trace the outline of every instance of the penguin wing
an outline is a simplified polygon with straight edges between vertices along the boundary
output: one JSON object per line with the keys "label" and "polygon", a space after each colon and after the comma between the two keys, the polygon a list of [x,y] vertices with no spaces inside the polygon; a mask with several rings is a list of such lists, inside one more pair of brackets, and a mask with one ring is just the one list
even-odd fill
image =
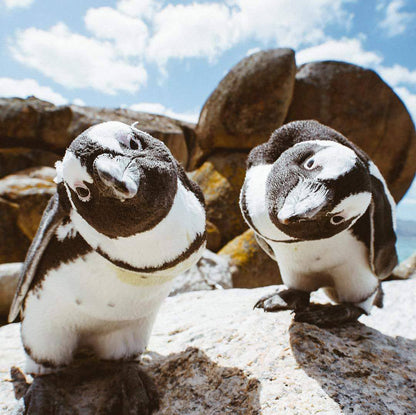
{"label": "penguin wing", "polygon": [[36,234],[28,251],[23,266],[17,288],[10,310],[8,320],[10,323],[14,321],[18,315],[22,304],[25,298],[36,272],[38,265],[49,242],[55,231],[67,213],[60,202],[58,192],[51,197],[45,210]]}
{"label": "penguin wing", "polygon": [[370,223],[371,229],[370,252],[370,262],[372,270],[380,279],[384,279],[388,277],[398,262],[397,252],[395,247],[396,239],[394,213],[395,215],[395,206],[394,201],[389,192],[383,178],[375,165],[370,162],[370,175],[372,191],[372,200],[370,208]]}
{"label": "penguin wing", "polygon": [[260,236],[256,233],[255,234],[255,238],[259,246],[263,249],[265,253],[269,256],[275,261],[277,261],[273,250],[269,244],[267,243],[265,239]]}

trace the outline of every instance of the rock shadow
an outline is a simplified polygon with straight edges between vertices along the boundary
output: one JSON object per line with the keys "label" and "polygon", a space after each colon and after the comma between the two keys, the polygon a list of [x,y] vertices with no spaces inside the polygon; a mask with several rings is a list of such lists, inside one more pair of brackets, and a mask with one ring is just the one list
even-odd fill
{"label": "rock shadow", "polygon": [[322,329],[310,324],[293,322],[289,330],[291,346],[295,359],[306,374],[317,381],[328,396],[336,402],[344,413],[357,415],[364,414],[393,414],[398,415],[416,413],[416,341],[400,337],[393,338],[385,335],[374,329],[359,323],[355,323],[341,328]]}

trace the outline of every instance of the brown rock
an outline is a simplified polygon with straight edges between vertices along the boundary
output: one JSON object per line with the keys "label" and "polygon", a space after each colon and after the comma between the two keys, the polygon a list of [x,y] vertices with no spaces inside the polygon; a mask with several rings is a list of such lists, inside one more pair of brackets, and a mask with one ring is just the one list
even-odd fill
{"label": "brown rock", "polygon": [[0,322],[7,320],[7,317],[16,289],[22,266],[22,263],[18,262],[19,263],[9,263],[0,265]]}
{"label": "brown rock", "polygon": [[53,167],[55,162],[60,158],[57,154],[47,151],[35,149],[19,147],[17,148],[0,148],[0,178],[5,176],[27,168],[39,166],[48,166]]}
{"label": "brown rock", "polygon": [[361,68],[355,65],[339,62],[317,62],[303,65],[298,69],[292,102],[285,122],[306,119],[314,119],[339,131],[367,152],[382,172],[396,201],[400,200],[412,182],[416,168],[416,137],[415,128],[411,118],[404,105],[393,91],[374,71]]}
{"label": "brown rock", "polygon": [[267,140],[273,130],[281,126],[286,116],[292,95],[294,84],[295,69],[294,52],[290,49],[275,49],[256,53],[245,58],[232,68],[208,99],[202,109],[196,131],[201,148],[206,154],[217,148],[249,149]]}
{"label": "brown rock", "polygon": [[208,249],[215,252],[218,251],[221,247],[221,234],[217,226],[212,223],[213,222],[207,221],[206,227],[207,237],[207,249]]}
{"label": "brown rock", "polygon": [[234,288],[251,288],[282,283],[279,270],[277,263],[268,256],[260,247],[257,243],[254,236],[254,232],[250,229],[232,240],[218,252],[219,255],[227,256],[230,260],[232,279]]}
{"label": "brown rock", "polygon": [[21,230],[18,225],[19,207],[17,204],[8,202],[0,197],[0,263],[18,262],[23,260],[25,258],[26,252],[30,244],[30,241]]}
{"label": "brown rock", "polygon": [[31,148],[40,148],[55,151],[61,154],[73,139],[83,131],[93,125],[105,121],[118,120],[130,124],[138,120],[138,128],[150,133],[164,142],[170,149],[175,157],[186,167],[188,163],[188,152],[187,141],[192,141],[193,124],[172,119],[164,116],[144,113],[125,109],[115,109],[84,107],[74,105],[68,106],[56,106],[50,103],[32,97],[25,100],[17,98],[6,98],[0,99],[0,147],[10,147],[23,146]]}
{"label": "brown rock", "polygon": [[244,153],[233,153],[221,152],[212,156],[197,170],[189,174],[190,178],[199,184],[205,196],[207,215],[207,219],[219,228],[221,236],[221,246],[244,231],[247,227],[241,214],[238,203],[240,190],[243,184],[245,173],[245,162],[247,155]]}
{"label": "brown rock", "polygon": [[[55,174],[55,169],[48,167],[32,168],[24,170],[16,174],[7,176],[0,180],[0,197],[14,206],[16,210],[16,214],[15,223],[23,234],[30,240],[34,237],[44,210],[48,201],[55,191],[56,186],[53,181]],[[16,260],[22,260],[25,258],[20,256]]]}

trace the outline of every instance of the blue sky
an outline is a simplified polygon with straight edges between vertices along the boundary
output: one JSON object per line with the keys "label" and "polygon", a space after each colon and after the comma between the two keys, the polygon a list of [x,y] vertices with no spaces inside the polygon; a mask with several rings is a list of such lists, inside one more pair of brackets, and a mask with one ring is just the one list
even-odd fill
{"label": "blue sky", "polygon": [[[297,51],[297,63],[326,59],[344,60],[375,69],[403,100],[416,121],[416,2],[411,0],[230,0],[221,2],[212,0],[177,1],[133,0],[92,1],[80,0],[0,0],[0,96],[36,96],[60,104],[73,102],[82,105],[124,107],[163,114],[196,122],[203,103],[229,69],[243,57],[260,49],[276,47],[291,47]],[[416,183],[399,206],[399,218],[416,219]]]}

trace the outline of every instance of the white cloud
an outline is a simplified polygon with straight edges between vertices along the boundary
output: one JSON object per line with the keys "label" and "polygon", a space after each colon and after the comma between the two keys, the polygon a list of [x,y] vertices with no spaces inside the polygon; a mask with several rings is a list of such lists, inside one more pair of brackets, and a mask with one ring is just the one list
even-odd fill
{"label": "white cloud", "polygon": [[3,2],[8,9],[17,8],[26,8],[30,6],[34,1],[35,0],[3,0]]}
{"label": "white cloud", "polygon": [[146,42],[148,37],[148,30],[147,26],[142,20],[128,16],[110,7],[100,7],[102,8],[89,9],[84,18],[87,29],[91,31],[97,38],[114,40],[118,51],[127,56],[142,55],[146,46]]}
{"label": "white cloud", "polygon": [[148,18],[152,17],[156,10],[160,8],[160,4],[159,4],[154,0],[119,0],[117,3],[117,9],[125,14],[129,16],[141,17]]}
{"label": "white cloud", "polygon": [[385,14],[384,18],[379,24],[380,28],[386,31],[387,36],[392,37],[399,35],[405,32],[408,26],[414,18],[415,14],[403,11],[402,10],[405,5],[405,0],[393,0],[384,8]]}
{"label": "white cloud", "polygon": [[149,59],[156,61],[163,66],[169,58],[201,57],[206,57],[211,60],[220,53],[229,48],[233,45],[233,36],[231,22],[231,14],[229,8],[224,5],[215,3],[195,3],[186,6],[182,5],[173,6],[169,5],[157,14],[154,21],[155,29],[154,35],[150,41],[148,52]]}
{"label": "white cloud", "polygon": [[296,60],[298,64],[320,60],[332,60],[343,61],[367,67],[375,66],[381,63],[383,59],[383,57],[377,53],[364,50],[361,39],[357,38],[343,38],[339,40],[329,40],[319,45],[304,49],[296,53]]}
{"label": "white cloud", "polygon": [[24,79],[20,80],[9,78],[4,77],[0,79],[0,96],[5,97],[15,97],[26,98],[29,96],[35,96],[40,99],[51,102],[57,105],[62,105],[67,103],[67,99],[58,93],[54,92],[50,87],[44,86],[39,85],[37,81],[33,79]]}
{"label": "white cloud", "polygon": [[391,85],[396,86],[402,84],[411,84],[416,85],[416,70],[412,71],[405,67],[396,64],[391,67],[387,67],[381,66],[378,69],[382,77]]}
{"label": "white cloud", "polygon": [[142,64],[132,64],[120,58],[115,47],[110,42],[103,42],[70,32],[68,28],[62,23],[58,23],[49,30],[31,28],[18,32],[14,42],[11,46],[12,54],[18,61],[38,70],[55,81],[69,88],[92,88],[108,94],[113,94],[119,91],[136,92],[147,79],[147,74]]}
{"label": "white cloud", "polygon": [[240,10],[233,16],[233,20],[239,31],[240,39],[253,38],[265,42],[273,42],[280,46],[287,46],[296,48],[302,45],[313,44],[326,39],[325,30],[329,25],[337,24],[342,27],[347,27],[351,16],[343,9],[344,0],[294,0],[234,0],[233,2]]}
{"label": "white cloud", "polygon": [[171,58],[205,57],[211,60],[239,42],[250,39],[279,46],[292,47],[314,44],[327,39],[325,32],[326,28],[335,24],[342,27],[347,27],[351,17],[343,8],[344,0],[299,0],[295,2],[291,0],[229,0],[226,4],[220,3],[192,3],[188,5],[168,5],[154,16],[155,32],[149,43],[148,57],[163,66]]}
{"label": "white cloud", "polygon": [[408,88],[404,87],[397,87],[396,86],[395,91],[400,98],[402,99],[405,104],[415,123],[416,123],[416,94],[412,93]]}
{"label": "white cloud", "polygon": [[72,102],[74,104],[80,106],[84,106],[86,105],[84,101],[83,100],[79,98],[75,98]]}
{"label": "white cloud", "polygon": [[247,49],[246,56],[249,56],[258,52],[262,50],[261,49],[260,47],[255,47],[253,48],[252,48],[248,50]]}
{"label": "white cloud", "polygon": [[143,102],[145,103],[132,104],[129,108],[135,111],[146,112],[155,114],[164,115],[173,118],[189,122],[196,123],[198,120],[199,115],[199,111],[177,112],[170,109],[159,103],[147,103]]}

